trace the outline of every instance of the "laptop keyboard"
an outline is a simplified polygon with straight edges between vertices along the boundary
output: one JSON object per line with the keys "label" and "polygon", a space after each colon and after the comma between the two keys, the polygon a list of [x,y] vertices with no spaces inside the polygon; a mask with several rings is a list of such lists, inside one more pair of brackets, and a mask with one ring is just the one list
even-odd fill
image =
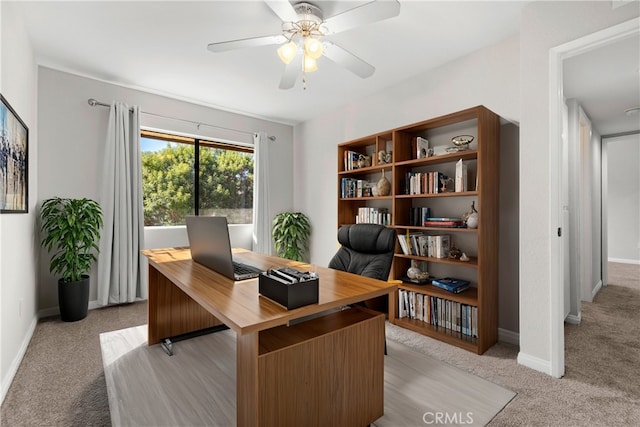
{"label": "laptop keyboard", "polygon": [[250,278],[257,277],[262,273],[262,270],[252,266],[234,261],[233,260],[233,265],[234,273],[237,277],[241,277],[244,279]]}

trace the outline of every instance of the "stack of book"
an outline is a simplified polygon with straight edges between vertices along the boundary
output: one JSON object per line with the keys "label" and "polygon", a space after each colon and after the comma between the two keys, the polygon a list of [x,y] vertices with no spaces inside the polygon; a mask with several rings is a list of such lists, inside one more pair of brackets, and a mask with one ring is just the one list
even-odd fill
{"label": "stack of book", "polygon": [[455,228],[464,227],[465,224],[462,218],[448,217],[428,217],[424,222],[424,227],[434,227]]}
{"label": "stack of book", "polygon": [[432,285],[448,291],[454,293],[459,293],[464,291],[468,289],[470,285],[470,282],[465,280],[447,277],[440,279],[432,279]]}

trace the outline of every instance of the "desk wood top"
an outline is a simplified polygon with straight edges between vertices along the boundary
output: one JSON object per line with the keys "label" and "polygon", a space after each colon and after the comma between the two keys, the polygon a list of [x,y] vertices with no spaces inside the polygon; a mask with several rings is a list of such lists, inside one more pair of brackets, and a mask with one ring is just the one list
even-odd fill
{"label": "desk wood top", "polygon": [[327,268],[255,253],[241,249],[233,249],[234,257],[241,261],[265,270],[270,268],[288,266],[304,271],[316,271],[319,276],[319,302],[292,310],[288,310],[276,303],[258,294],[258,278],[236,282],[192,260],[189,248],[165,248],[152,250],[142,250],[143,254],[148,257],[150,264],[204,308],[239,334],[250,333],[286,324],[291,320],[309,315],[391,293],[398,288],[395,284]]}

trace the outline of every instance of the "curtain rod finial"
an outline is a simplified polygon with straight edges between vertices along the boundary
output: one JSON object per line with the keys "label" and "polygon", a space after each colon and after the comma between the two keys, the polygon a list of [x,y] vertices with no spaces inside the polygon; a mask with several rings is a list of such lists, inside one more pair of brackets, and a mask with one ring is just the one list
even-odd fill
{"label": "curtain rod finial", "polygon": [[94,106],[98,103],[97,102],[95,99],[91,98],[89,100],[88,98],[88,103],[90,106]]}

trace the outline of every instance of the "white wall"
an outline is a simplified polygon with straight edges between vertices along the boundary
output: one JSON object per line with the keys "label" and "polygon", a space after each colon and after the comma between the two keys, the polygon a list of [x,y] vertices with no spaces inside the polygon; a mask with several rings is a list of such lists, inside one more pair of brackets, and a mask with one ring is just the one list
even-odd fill
{"label": "white wall", "polygon": [[1,71],[0,84],[0,91],[29,129],[29,161],[28,214],[0,214],[0,371],[1,389],[0,402],[4,397],[21,361],[37,321],[36,266],[37,262],[36,211],[35,206],[38,195],[37,178],[37,159],[38,135],[36,119],[36,67],[32,47],[24,28],[21,17],[16,12],[12,3],[0,2]]}
{"label": "white wall", "polygon": [[[44,199],[54,196],[90,197],[100,201],[99,190],[102,152],[109,112],[108,108],[88,106],[87,99],[93,98],[106,103],[116,100],[132,105],[139,105],[142,111],[165,116],[220,126],[250,133],[263,130],[277,139],[273,146],[270,185],[279,190],[273,192],[271,217],[283,210],[292,208],[291,170],[293,129],[289,126],[192,104],[43,67],[38,67],[38,96],[39,132],[42,137],[39,147],[39,203]],[[141,114],[141,125],[162,129],[231,140],[252,141],[251,136],[245,133],[231,133],[211,127],[188,124],[178,121]],[[45,310],[57,306],[56,279],[48,273],[48,257],[43,255],[44,262],[40,263],[38,276],[39,308]],[[184,230],[155,230],[144,233],[158,246],[178,246],[186,244]],[[96,284],[92,282],[89,301],[96,299]]]}
{"label": "white wall", "polygon": [[636,1],[612,10],[610,2],[598,2],[531,2],[524,7],[521,20],[520,45],[521,58],[520,65],[520,179],[520,347],[519,362],[538,370],[552,374],[552,352],[559,353],[557,342],[552,345],[552,339],[562,325],[552,324],[551,315],[557,292],[549,284],[558,284],[556,278],[551,276],[552,259],[556,254],[551,254],[552,240],[557,238],[556,229],[559,225],[550,218],[558,216],[558,212],[550,212],[551,198],[558,190],[558,184],[550,181],[551,168],[550,121],[550,107],[549,55],[552,48],[638,16],[640,7]]}
{"label": "white wall", "polygon": [[[487,48],[457,60],[364,99],[352,103],[325,115],[296,126],[295,131],[295,172],[294,197],[296,209],[309,215],[313,229],[311,239],[311,259],[314,264],[327,265],[337,248],[337,144],[350,140],[479,105],[483,105],[506,119],[517,122],[519,118],[519,40],[517,36],[491,47]],[[517,314],[501,316],[501,321],[512,318],[512,324],[500,326],[517,332]],[[517,221],[517,211],[506,209],[502,212],[511,212],[516,218],[506,219],[505,228]],[[517,291],[511,290],[512,301],[503,303],[512,307],[517,305]],[[517,288],[517,260],[513,260],[516,280],[508,285]],[[514,148],[506,146],[507,159]],[[509,276],[508,272],[501,269],[501,274]],[[513,244],[517,246],[517,237]]]}
{"label": "white wall", "polygon": [[605,139],[607,150],[607,163],[608,177],[607,206],[608,218],[607,222],[608,232],[608,246],[609,260],[617,262],[640,263],[640,134]]}

